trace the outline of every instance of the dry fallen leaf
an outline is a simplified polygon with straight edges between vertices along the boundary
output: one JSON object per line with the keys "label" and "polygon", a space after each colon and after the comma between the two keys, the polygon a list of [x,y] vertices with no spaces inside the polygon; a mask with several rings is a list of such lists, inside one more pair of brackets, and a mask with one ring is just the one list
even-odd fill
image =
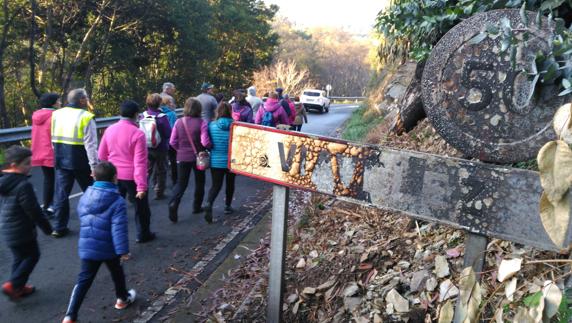
{"label": "dry fallen leaf", "polygon": [[462,272],[459,284],[460,294],[460,301],[458,305],[458,316],[457,322],[469,323],[475,321],[481,302],[481,288],[479,283],[477,282],[475,273],[472,267],[466,267]]}
{"label": "dry fallen leaf", "polygon": [[549,142],[542,147],[539,152],[537,158],[540,176],[541,184],[548,199],[551,203],[555,203],[563,198],[564,195],[568,190],[572,182],[572,151],[566,142],[559,140]]}
{"label": "dry fallen leaf", "polygon": [[495,323],[504,323],[503,318],[503,309],[504,308],[500,307],[495,311],[494,320],[495,318]]}
{"label": "dry fallen leaf", "polygon": [[448,300],[441,308],[439,314],[439,318],[438,323],[451,323],[453,319],[454,315],[454,310],[453,305],[451,300]]}
{"label": "dry fallen leaf", "polygon": [[505,260],[503,259],[499,267],[497,278],[499,282],[502,282],[507,279],[511,277],[521,269],[522,259],[520,258],[516,258],[509,260]]}
{"label": "dry fallen leaf", "polygon": [[514,302],[514,294],[516,290],[517,284],[517,279],[515,276],[505,287],[505,294],[508,300],[512,302],[513,300]]}
{"label": "dry fallen leaf", "polygon": [[568,230],[570,215],[569,196],[570,192],[567,192],[563,198],[555,203],[551,203],[545,193],[542,194],[540,201],[540,214],[542,223],[547,233],[556,246],[562,248],[566,240],[566,235]]}
{"label": "dry fallen leaf", "polygon": [[513,322],[516,323],[530,323],[534,321],[533,319],[529,314],[526,308],[524,307],[519,307],[515,316],[513,319]]}
{"label": "dry fallen leaf", "polygon": [[543,319],[548,321],[558,312],[561,301],[563,296],[562,292],[554,282],[548,280],[544,282],[544,286],[542,290],[544,296],[545,304],[543,314]]}
{"label": "dry fallen leaf", "polygon": [[572,103],[567,103],[559,108],[555,114],[553,120],[553,126],[556,133],[559,138],[567,143],[572,144],[572,120],[571,116],[572,108]]}

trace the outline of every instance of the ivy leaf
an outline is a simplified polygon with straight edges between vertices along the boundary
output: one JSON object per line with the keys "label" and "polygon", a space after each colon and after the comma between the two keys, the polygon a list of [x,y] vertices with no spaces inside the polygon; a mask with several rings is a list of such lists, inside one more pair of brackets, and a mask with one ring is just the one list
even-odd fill
{"label": "ivy leaf", "polygon": [[494,24],[490,23],[489,22],[486,26],[486,32],[490,35],[498,35],[500,32],[500,30],[498,26]]}
{"label": "ivy leaf", "polygon": [[528,17],[526,11],[526,2],[523,2],[523,3],[520,9],[519,14],[520,12],[520,17],[522,21],[523,24],[527,27],[528,27],[528,22],[529,24]]}
{"label": "ivy leaf", "polygon": [[536,24],[540,30],[542,27],[542,16],[541,11],[538,11],[536,17]]}
{"label": "ivy leaf", "polygon": [[479,44],[481,42],[486,38],[487,38],[487,33],[483,32],[480,33],[472,38],[472,39],[468,41],[468,44],[473,45]]}
{"label": "ivy leaf", "polygon": [[523,303],[524,301],[524,305],[530,308],[532,307],[536,307],[539,305],[543,295],[542,291],[539,291],[535,293],[524,298]]}
{"label": "ivy leaf", "polygon": [[547,10],[551,10],[558,7],[564,3],[566,1],[564,0],[546,0],[548,1],[543,1],[540,7],[540,10],[543,11]]}
{"label": "ivy leaf", "polygon": [[570,88],[571,86],[571,84],[569,80],[567,79],[562,79],[562,86],[566,89]]}
{"label": "ivy leaf", "polygon": [[572,88],[567,88],[569,89],[566,89],[562,91],[557,95],[559,96],[564,96],[569,94],[572,93]]}
{"label": "ivy leaf", "polygon": [[509,38],[503,38],[501,42],[501,52],[505,52],[510,46],[511,42],[511,39]]}

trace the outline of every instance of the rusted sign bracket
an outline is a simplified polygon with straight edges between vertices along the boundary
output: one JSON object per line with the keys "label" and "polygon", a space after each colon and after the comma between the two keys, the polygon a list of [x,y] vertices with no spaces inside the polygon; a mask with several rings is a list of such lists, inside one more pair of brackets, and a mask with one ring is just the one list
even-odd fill
{"label": "rusted sign bracket", "polygon": [[[539,215],[539,202],[542,190],[538,173],[477,162],[410,151],[400,151],[378,146],[359,145],[330,138],[312,136],[249,124],[235,123],[231,129],[231,141],[229,167],[233,172],[283,186],[329,194],[346,201],[401,213],[414,218],[450,226],[468,232],[465,264],[473,266],[476,272],[481,272],[488,236],[528,245],[539,249],[558,251],[572,243],[572,228],[568,227],[562,245],[555,245],[545,230]],[[271,284],[272,313],[281,312],[282,274],[285,240],[285,207],[283,194],[276,198],[273,216]]]}

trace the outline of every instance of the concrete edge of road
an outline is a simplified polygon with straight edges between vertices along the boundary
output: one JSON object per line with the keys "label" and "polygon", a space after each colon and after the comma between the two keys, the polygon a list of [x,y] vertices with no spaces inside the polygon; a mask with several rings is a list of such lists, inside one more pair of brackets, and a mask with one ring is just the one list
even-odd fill
{"label": "concrete edge of road", "polygon": [[272,197],[268,197],[257,207],[251,211],[247,217],[222,240],[204,257],[199,262],[194,265],[192,269],[184,274],[174,285],[169,288],[132,321],[135,323],[145,323],[149,322],[163,309],[174,301],[178,293],[182,290],[186,291],[191,290],[191,295],[202,285],[202,281],[208,279],[217,268],[227,257],[230,253],[250,231],[254,227],[255,227],[265,214],[272,201]]}

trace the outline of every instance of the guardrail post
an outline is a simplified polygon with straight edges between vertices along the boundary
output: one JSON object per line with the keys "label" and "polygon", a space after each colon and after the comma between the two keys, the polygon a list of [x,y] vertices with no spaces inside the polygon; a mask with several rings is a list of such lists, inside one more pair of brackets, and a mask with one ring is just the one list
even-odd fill
{"label": "guardrail post", "polygon": [[270,264],[269,283],[267,313],[267,322],[272,323],[282,322],[282,299],[284,288],[284,283],[283,276],[284,272],[285,254],[287,239],[287,224],[288,210],[289,188],[276,185],[273,188],[273,199],[271,239]]}

